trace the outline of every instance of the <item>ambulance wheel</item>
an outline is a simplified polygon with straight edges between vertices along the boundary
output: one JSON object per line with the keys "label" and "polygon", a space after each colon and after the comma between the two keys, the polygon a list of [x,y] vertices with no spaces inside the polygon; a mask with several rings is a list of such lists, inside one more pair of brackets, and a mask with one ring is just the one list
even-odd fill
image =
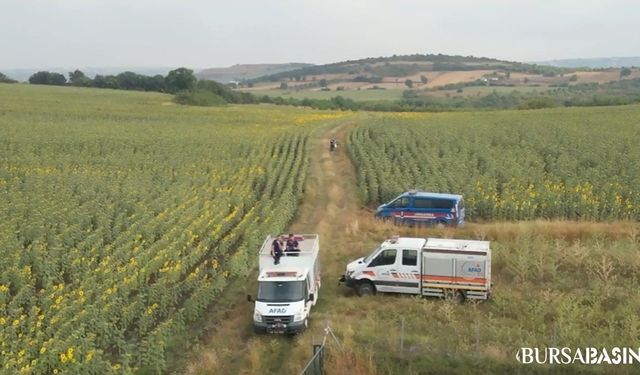
{"label": "ambulance wheel", "polygon": [[362,281],[356,285],[356,293],[360,296],[367,296],[375,294],[375,288],[371,282],[367,281]]}
{"label": "ambulance wheel", "polygon": [[462,304],[465,301],[466,297],[464,293],[464,292],[458,290],[450,289],[445,289],[444,292],[444,299],[451,302],[458,304]]}

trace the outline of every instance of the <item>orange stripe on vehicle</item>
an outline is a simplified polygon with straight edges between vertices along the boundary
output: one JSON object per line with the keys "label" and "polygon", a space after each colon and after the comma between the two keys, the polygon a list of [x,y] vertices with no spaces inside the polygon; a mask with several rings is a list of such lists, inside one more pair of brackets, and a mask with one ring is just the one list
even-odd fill
{"label": "orange stripe on vehicle", "polygon": [[466,277],[452,277],[448,276],[430,275],[422,275],[422,281],[435,281],[456,282],[461,283],[459,282],[476,283],[485,283],[487,278],[475,277],[468,278]]}

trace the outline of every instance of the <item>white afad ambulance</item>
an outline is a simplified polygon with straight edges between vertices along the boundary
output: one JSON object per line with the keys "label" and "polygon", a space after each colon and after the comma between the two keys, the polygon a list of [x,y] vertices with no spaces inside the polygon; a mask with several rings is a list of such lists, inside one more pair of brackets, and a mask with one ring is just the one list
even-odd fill
{"label": "white afad ambulance", "polygon": [[247,296],[248,300],[255,303],[253,320],[254,332],[259,333],[280,333],[293,334],[304,330],[308,325],[308,321],[311,308],[316,304],[321,283],[319,257],[319,234],[303,234],[295,236],[299,251],[284,252],[277,265],[271,254],[271,245],[276,237],[267,236],[259,251],[259,263],[258,292],[255,300],[251,295]]}
{"label": "white afad ambulance", "polygon": [[428,238],[412,238],[395,236],[384,242],[368,256],[356,260],[348,264],[345,273],[340,280],[350,287],[355,289],[358,295],[367,295],[379,292],[393,292],[452,298],[460,302],[466,299],[476,299],[485,300],[489,298],[491,293],[491,251],[489,241],[483,241]]}

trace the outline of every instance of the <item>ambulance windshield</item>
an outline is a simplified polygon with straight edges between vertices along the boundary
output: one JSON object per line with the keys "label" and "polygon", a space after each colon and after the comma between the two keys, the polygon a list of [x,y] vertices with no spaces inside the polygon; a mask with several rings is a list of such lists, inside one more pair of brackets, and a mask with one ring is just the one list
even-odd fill
{"label": "ambulance windshield", "polygon": [[257,300],[263,302],[293,302],[303,300],[305,297],[305,280],[301,281],[278,281],[260,282],[259,285]]}
{"label": "ambulance windshield", "polygon": [[373,257],[381,248],[380,246],[374,250],[367,256],[362,260],[363,263],[368,264],[369,262]]}

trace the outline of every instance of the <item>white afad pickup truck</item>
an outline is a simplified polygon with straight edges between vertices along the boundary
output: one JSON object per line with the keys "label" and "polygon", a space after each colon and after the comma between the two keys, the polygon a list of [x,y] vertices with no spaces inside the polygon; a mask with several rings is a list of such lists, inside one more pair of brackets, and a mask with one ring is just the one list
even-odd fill
{"label": "white afad pickup truck", "polygon": [[491,251],[489,241],[427,238],[394,237],[385,241],[369,255],[355,260],[347,265],[346,272],[340,280],[350,287],[355,289],[358,295],[367,295],[379,292],[392,292],[452,298],[460,302],[469,299],[487,300],[491,293]]}
{"label": "white afad pickup truck", "polygon": [[278,237],[267,236],[259,251],[259,263],[258,292],[255,300],[249,294],[246,298],[251,302],[255,302],[253,321],[254,331],[258,333],[280,333],[293,334],[304,330],[308,325],[308,321],[311,308],[316,304],[321,283],[319,257],[319,234],[296,234],[295,238],[298,243],[298,251],[292,252],[285,251],[278,264],[275,264],[274,259],[271,255],[271,247],[273,240]]}

